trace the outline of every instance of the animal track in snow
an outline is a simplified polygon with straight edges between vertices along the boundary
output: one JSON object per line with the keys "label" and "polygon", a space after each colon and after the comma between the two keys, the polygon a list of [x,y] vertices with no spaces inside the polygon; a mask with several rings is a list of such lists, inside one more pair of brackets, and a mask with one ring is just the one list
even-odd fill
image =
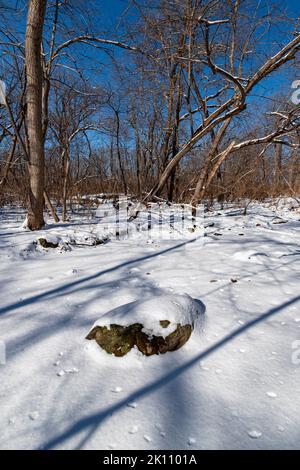
{"label": "animal track in snow", "polygon": [[274,392],[270,391],[265,393],[267,394],[266,395],[270,398],[276,398],[277,396],[278,395]]}
{"label": "animal track in snow", "polygon": [[76,367],[72,367],[74,368],[64,369],[65,374],[66,373],[69,374],[78,373],[79,371],[80,370]]}
{"label": "animal track in snow", "polygon": [[39,413],[38,411],[34,411],[30,413],[29,414],[29,418],[32,420],[37,420],[39,417]]}
{"label": "animal track in snow", "polygon": [[138,425],[133,425],[129,430],[128,432],[131,434],[133,434],[137,433],[139,429]]}
{"label": "animal track in snow", "polygon": [[137,403],[135,402],[131,402],[127,404],[127,407],[135,409],[136,407],[137,409]]}
{"label": "animal track in snow", "polygon": [[253,439],[257,439],[261,437],[262,436],[262,432],[261,432],[257,430],[252,430],[248,431],[248,433],[249,437]]}

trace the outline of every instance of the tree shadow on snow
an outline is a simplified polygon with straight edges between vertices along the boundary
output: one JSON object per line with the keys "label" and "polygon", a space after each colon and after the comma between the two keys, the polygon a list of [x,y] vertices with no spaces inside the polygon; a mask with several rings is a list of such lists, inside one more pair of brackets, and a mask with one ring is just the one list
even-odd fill
{"label": "tree shadow on snow", "polygon": [[136,401],[146,396],[167,385],[191,368],[200,361],[206,358],[238,337],[250,329],[296,303],[300,301],[300,295],[299,295],[271,309],[228,334],[214,344],[203,351],[187,362],[152,382],[137,390],[117,403],[97,413],[95,413],[79,420],[59,435],[49,440],[43,446],[44,449],[49,449],[61,446],[64,442],[73,437],[86,430],[86,434],[76,447],[81,449],[85,444],[106,419],[123,408],[127,406],[128,402]]}
{"label": "tree shadow on snow", "polygon": [[185,246],[189,244],[194,243],[198,239],[192,239],[167,248],[158,252],[150,254],[134,259],[128,260],[122,263],[112,267],[97,272],[93,274],[62,285],[53,289],[51,289],[40,294],[32,296],[28,298],[18,302],[0,308],[0,316],[14,310],[31,305],[41,300],[51,298],[57,294],[66,293],[71,293],[68,291],[72,288],[76,288],[81,285],[85,283],[96,279],[104,275],[109,274],[119,269],[149,260],[161,255],[169,253]]}

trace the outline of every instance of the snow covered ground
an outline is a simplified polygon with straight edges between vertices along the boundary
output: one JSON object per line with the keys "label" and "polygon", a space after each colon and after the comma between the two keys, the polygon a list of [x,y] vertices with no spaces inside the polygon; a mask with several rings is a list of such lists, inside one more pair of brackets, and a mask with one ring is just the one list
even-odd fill
{"label": "snow covered ground", "polygon": [[[93,241],[106,238],[101,222],[93,217],[72,216],[72,222],[49,225],[40,233],[31,233],[21,228],[25,213],[16,207],[0,209],[0,340],[6,344],[6,365],[0,365],[0,449],[291,449],[300,447],[300,210],[290,210],[295,201],[250,205],[246,217],[237,206],[205,213],[205,236],[198,239],[164,239],[154,234],[152,240],[140,233],[93,246]],[[160,294],[185,294],[204,302],[206,309],[205,329],[196,332],[181,350],[160,356],[145,357],[134,349],[124,358],[115,358],[100,350],[96,343],[84,339],[96,320],[111,309],[138,300],[152,298]],[[35,243],[40,236],[60,243],[57,249],[44,249]]]}

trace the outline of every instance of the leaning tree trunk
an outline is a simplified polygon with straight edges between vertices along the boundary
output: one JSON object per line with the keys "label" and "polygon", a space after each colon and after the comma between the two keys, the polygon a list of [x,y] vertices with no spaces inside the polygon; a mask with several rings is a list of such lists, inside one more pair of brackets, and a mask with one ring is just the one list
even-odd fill
{"label": "leaning tree trunk", "polygon": [[26,31],[25,56],[27,87],[26,95],[28,135],[29,147],[28,151],[29,157],[29,173],[30,185],[29,196],[28,227],[32,230],[39,230],[44,224],[43,212],[44,200],[44,145],[42,115],[42,95],[43,75],[41,59],[41,50],[44,20],[47,0],[30,0],[28,12]]}

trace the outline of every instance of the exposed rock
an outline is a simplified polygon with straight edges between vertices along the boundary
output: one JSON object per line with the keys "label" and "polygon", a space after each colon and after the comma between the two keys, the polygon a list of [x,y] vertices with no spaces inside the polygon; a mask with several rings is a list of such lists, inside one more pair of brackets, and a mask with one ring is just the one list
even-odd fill
{"label": "exposed rock", "polygon": [[168,294],[163,294],[121,305],[103,314],[90,331],[86,339],[96,341],[98,345],[108,353],[117,356],[124,356],[134,347],[147,356],[166,353],[168,351],[174,351],[180,348],[188,341],[194,328],[199,331],[205,320],[205,306],[200,300],[194,299],[188,295]]}
{"label": "exposed rock", "polygon": [[[169,351],[174,351],[180,348],[187,342],[191,335],[193,327],[190,325],[178,325],[175,331],[166,337],[152,335],[148,335],[143,331],[143,325],[136,323],[126,327],[119,325],[111,324],[110,328],[98,326],[94,327],[85,339],[96,341],[100,347],[104,349],[108,353],[120,357],[125,355],[136,345],[140,352],[147,356],[158,354],[163,354]],[[159,322],[163,328],[167,328],[170,323],[168,320],[163,320]]]}
{"label": "exposed rock", "polygon": [[56,243],[46,240],[48,239],[43,238],[39,238],[38,241],[39,244],[44,248],[57,248],[59,244],[60,243]]}
{"label": "exposed rock", "polygon": [[136,337],[136,344],[138,348],[144,355],[149,356],[155,354],[163,354],[169,351],[174,351],[180,348],[187,342],[191,335],[192,331],[192,325],[183,325],[185,326],[178,325],[176,330],[165,338],[161,336],[154,336],[150,337],[142,331],[137,332]]}
{"label": "exposed rock", "polygon": [[87,336],[86,339],[90,340],[95,339],[99,346],[105,350],[108,354],[113,354],[118,357],[126,355],[132,348],[136,342],[136,333],[142,329],[142,325],[136,324],[131,325],[126,327],[119,325],[111,324],[110,328],[98,326],[94,327],[91,331]]}
{"label": "exposed rock", "polygon": [[170,325],[170,321],[168,320],[162,320],[159,322],[162,327],[162,328],[166,328]]}

